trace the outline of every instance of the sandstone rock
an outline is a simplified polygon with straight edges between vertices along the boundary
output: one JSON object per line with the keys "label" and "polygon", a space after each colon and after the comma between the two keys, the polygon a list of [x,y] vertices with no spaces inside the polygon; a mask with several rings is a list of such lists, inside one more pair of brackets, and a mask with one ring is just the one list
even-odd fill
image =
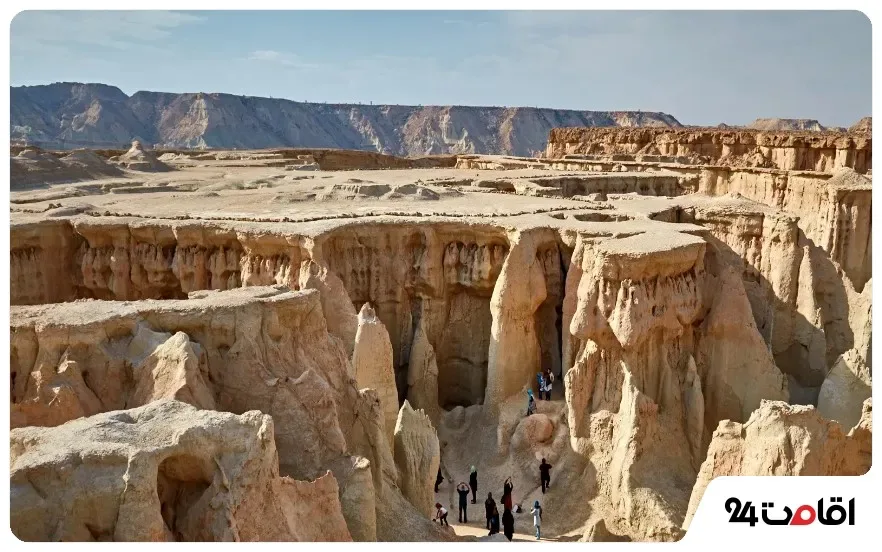
{"label": "sandstone rock", "polygon": [[415,332],[411,348],[407,379],[408,389],[407,393],[408,399],[415,407],[424,411],[429,418],[433,426],[437,426],[441,416],[441,409],[438,403],[438,373],[437,358],[434,350],[421,324]]}
{"label": "sandstone rock", "polygon": [[388,332],[369,303],[364,303],[358,316],[358,324],[352,361],[356,381],[360,387],[374,389],[378,394],[385,423],[385,430],[391,448],[397,417],[397,395],[392,350]]}
{"label": "sandstone rock", "polygon": [[491,410],[502,401],[521,390],[522,386],[533,379],[541,367],[541,350],[535,324],[534,315],[546,297],[547,292],[545,278],[541,265],[536,262],[537,250],[543,239],[542,232],[520,234],[513,238],[511,250],[505,261],[491,300],[491,310],[493,317],[488,363],[487,388],[484,403]]}
{"label": "sandstone rock", "polygon": [[798,131],[703,128],[677,129],[653,128],[555,128],[550,133],[545,155],[550,158],[561,158],[565,155],[599,153],[611,156],[618,154],[635,154],[652,144],[661,155],[694,156],[704,157],[709,165],[722,158],[729,158],[735,166],[746,165],[745,154],[752,154],[758,146],[770,151],[773,166],[779,169],[829,171],[848,165],[863,174],[870,168],[871,136],[867,133],[850,133],[815,131]]}
{"label": "sandstone rock", "polygon": [[709,482],[715,477],[737,475],[763,475],[776,476],[799,475],[823,476],[828,475],[863,475],[870,467],[869,451],[872,436],[871,407],[868,399],[859,424],[847,434],[839,423],[823,419],[814,407],[794,405],[776,401],[764,401],[745,424],[722,420],[716,430],[694,487],[683,527],[687,528]]}
{"label": "sandstone rock", "polygon": [[836,421],[846,427],[853,427],[859,423],[861,416],[861,405],[872,396],[872,385],[869,367],[856,349],[852,349],[840,356],[821,386],[817,408],[819,415],[825,418]]}
{"label": "sandstone rock", "polygon": [[139,140],[133,141],[130,149],[118,158],[117,163],[126,168],[131,170],[151,172],[163,172],[173,170],[170,166],[159,160],[155,153],[146,149]]}
{"label": "sandstone rock", "polygon": [[[213,410],[215,406],[214,398],[208,383],[208,369],[206,355],[199,344],[191,342],[186,333],[178,332],[171,336],[166,333],[154,332],[140,324],[129,346],[129,357],[132,361],[133,369],[134,388],[126,403],[129,408],[145,405],[156,400],[167,398],[184,402],[203,409]],[[140,362],[136,361],[143,354],[148,355]]]}
{"label": "sandstone rock", "polygon": [[357,542],[375,542],[377,538],[377,509],[378,503],[372,476],[370,461],[363,457],[344,457],[332,463],[331,468],[339,484],[341,510],[352,539]]}
{"label": "sandstone rock", "polygon": [[358,317],[343,283],[334,273],[310,260],[302,263],[300,270],[300,279],[299,284],[302,289],[319,289],[323,313],[330,333],[341,340],[349,356],[352,357],[358,325]]}
{"label": "sandstone rock", "polygon": [[181,402],[162,400],[133,410],[111,412],[75,420],[54,428],[19,428],[11,432],[11,526],[18,539],[33,541],[149,540],[154,541],[306,540],[320,536],[327,540],[350,540],[339,506],[333,476],[328,475],[311,484],[279,477],[271,417],[252,411],[237,415],[196,409]]}
{"label": "sandstone rock", "polygon": [[434,484],[440,461],[440,449],[436,431],[428,417],[420,410],[414,411],[406,400],[399,411],[394,436],[394,454],[399,473],[400,486],[404,497],[421,513],[430,519],[434,516]]}
{"label": "sandstone rock", "polygon": [[615,534],[608,530],[603,519],[600,519],[595,522],[584,534],[580,542],[629,542],[632,540],[629,537]]}

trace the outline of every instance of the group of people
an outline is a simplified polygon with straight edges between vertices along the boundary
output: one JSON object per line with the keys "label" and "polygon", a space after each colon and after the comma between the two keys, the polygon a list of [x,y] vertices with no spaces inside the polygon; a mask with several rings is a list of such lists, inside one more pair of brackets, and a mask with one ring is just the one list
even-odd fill
{"label": "group of people", "polygon": [[[501,524],[503,534],[511,541],[514,534],[513,500],[512,496],[513,488],[512,477],[508,477],[504,482],[501,500],[503,511],[501,517],[492,493],[488,493],[485,505],[486,527],[489,531],[488,536],[499,533]],[[459,496],[459,523],[468,523],[467,514],[468,496],[471,491],[472,496],[471,503],[475,505],[478,486],[476,467],[472,465],[468,485],[463,480],[457,485],[456,489]],[[550,473],[551,465],[543,457],[539,469],[543,495],[550,484]],[[536,539],[540,540],[541,530],[542,509],[537,499],[531,510],[534,523]],[[436,515],[434,519],[442,525],[449,525],[447,519],[448,511],[439,503],[435,503]],[[439,468],[435,488],[437,494],[439,485],[444,479]]]}
{"label": "group of people", "polygon": [[[555,379],[553,374],[547,367],[546,369],[537,373],[537,380],[539,396],[539,400],[551,400],[552,385]],[[532,388],[527,390],[528,397],[527,416],[532,415],[536,409],[536,404]]]}

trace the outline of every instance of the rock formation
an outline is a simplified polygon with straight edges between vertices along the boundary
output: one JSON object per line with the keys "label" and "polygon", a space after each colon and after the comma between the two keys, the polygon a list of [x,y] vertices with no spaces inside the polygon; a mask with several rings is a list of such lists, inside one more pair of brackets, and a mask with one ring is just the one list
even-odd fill
{"label": "rock formation", "polygon": [[399,411],[394,434],[394,455],[400,478],[399,480],[403,496],[420,512],[428,518],[434,517],[434,484],[440,461],[440,449],[436,431],[428,417],[420,410],[414,411],[406,400]]}
{"label": "rock formation", "polygon": [[861,413],[861,404],[872,396],[872,384],[870,374],[870,368],[857,350],[852,349],[840,356],[826,377],[820,389],[817,408],[819,414],[825,418],[836,421],[845,427],[853,427],[860,421]]}
{"label": "rock formation", "polygon": [[864,402],[860,422],[847,433],[839,423],[822,418],[814,407],[793,405],[775,401],[764,401],[745,424],[725,420],[719,423],[694,487],[684,525],[686,530],[709,482],[715,477],[738,475],[768,475],[773,476],[796,475],[862,475],[869,470],[872,433],[872,413],[871,398]]}
{"label": "rock formation", "polygon": [[700,128],[693,129],[649,128],[626,129],[604,128],[555,128],[549,135],[546,156],[550,158],[591,155],[601,157],[623,155],[619,160],[633,160],[636,154],[645,160],[742,167],[764,167],[795,171],[831,171],[848,166],[861,174],[871,169],[871,135],[863,132],[850,133],[832,132],[790,132],[775,130]]}
{"label": "rock formation", "polygon": [[158,159],[156,154],[146,149],[140,141],[136,140],[132,142],[131,147],[126,153],[118,157],[117,163],[127,169],[131,170],[153,172],[162,172],[171,170],[171,167]]}
{"label": "rock formation", "polygon": [[395,377],[393,368],[392,349],[388,332],[369,303],[364,303],[358,316],[358,324],[352,360],[354,376],[360,388],[373,388],[379,395],[380,406],[385,424],[385,433],[391,447],[396,426],[397,415],[397,397]]}
{"label": "rock formation", "polygon": [[[291,477],[266,494],[295,497],[278,510],[298,520],[310,502],[336,495],[341,517],[352,540],[461,540],[463,528],[442,528],[430,521],[434,500],[455,507],[453,486],[478,467],[481,494],[498,491],[510,475],[522,506],[538,499],[552,513],[542,532],[565,539],[678,540],[709,478],[724,473],[852,473],[869,462],[869,398],[872,362],[871,181],[849,167],[828,173],[828,154],[848,165],[860,155],[828,134],[718,130],[658,134],[636,153],[617,152],[645,135],[597,131],[611,151],[543,159],[474,155],[403,160],[375,153],[309,150],[167,152],[162,158],[177,170],[161,173],[125,171],[113,179],[38,185],[10,193],[10,424],[20,432],[49,432],[174,400],[190,404],[200,416],[239,415],[253,410],[272,417],[269,433],[277,458],[275,477]],[[252,538],[318,539],[321,522],[309,532],[279,517],[276,527]],[[538,372],[555,374],[551,397],[526,416],[526,390],[538,395]],[[824,172],[773,168],[792,145]],[[552,484],[545,494],[536,482],[536,466],[543,458],[552,465]],[[701,140],[723,140],[728,154],[711,159]],[[697,148],[668,160],[659,146]],[[767,167],[741,167],[736,160],[756,155]],[[176,415],[159,413],[152,424],[172,428]],[[437,494],[430,490],[439,465],[446,479]],[[116,478],[111,464],[106,475],[96,466],[88,478]],[[76,538],[106,538],[79,529]],[[29,527],[30,510],[15,507]]]}
{"label": "rock formation", "polygon": [[351,540],[342,515],[334,478],[330,473],[311,483],[280,477],[271,418],[253,410],[240,415],[196,409],[181,402],[162,400],[134,409],[110,412],[76,420],[54,428],[27,427],[11,431],[11,528],[18,538],[28,541],[232,541],[277,540],[282,541]]}

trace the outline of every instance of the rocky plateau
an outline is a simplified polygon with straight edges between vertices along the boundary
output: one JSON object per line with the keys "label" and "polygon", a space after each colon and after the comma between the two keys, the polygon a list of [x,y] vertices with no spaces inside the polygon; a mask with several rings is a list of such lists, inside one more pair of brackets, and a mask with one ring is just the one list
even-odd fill
{"label": "rocky plateau", "polygon": [[[13,148],[10,209],[11,531],[28,541],[466,541],[486,533],[481,501],[491,491],[499,504],[504,479],[512,477],[515,504],[543,503],[543,538],[561,541],[674,541],[683,537],[710,480],[723,475],[861,475],[871,465],[872,397],[871,147],[869,134],[737,129],[545,129],[541,146],[511,145],[501,150],[544,156],[480,155],[478,146],[408,146],[396,138],[383,147],[316,142],[312,148],[199,151],[184,149],[214,135],[225,146],[223,129],[184,135],[146,124],[160,102],[169,112],[229,98],[131,96],[67,86],[44,90],[42,117],[95,105],[93,117],[74,125],[86,134],[102,127],[106,111],[152,132],[130,148],[71,151]],[[470,466],[477,467],[481,487],[468,524],[456,523],[455,484],[468,480]],[[527,416],[527,390],[535,393],[538,372],[555,375],[551,396]],[[553,465],[551,488],[542,493],[537,468],[543,458]],[[451,528],[432,523],[436,501],[449,508]],[[532,517],[515,513],[516,535],[531,533]],[[328,144],[375,151],[325,150]],[[399,153],[447,155],[404,158]],[[25,116],[22,99],[12,118]],[[150,149],[158,141],[178,148]]]}

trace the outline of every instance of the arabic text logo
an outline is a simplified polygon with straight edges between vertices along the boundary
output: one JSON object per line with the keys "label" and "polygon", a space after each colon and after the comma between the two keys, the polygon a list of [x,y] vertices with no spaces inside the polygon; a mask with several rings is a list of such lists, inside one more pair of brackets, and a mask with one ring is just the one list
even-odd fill
{"label": "arabic text logo", "polygon": [[825,510],[824,499],[817,500],[817,508],[808,504],[801,505],[794,510],[787,506],[783,506],[783,516],[774,513],[775,504],[771,502],[761,502],[761,516],[757,518],[755,506],[748,500],[743,506],[739,499],[732,497],[725,502],[725,509],[730,514],[729,523],[749,523],[751,527],[755,526],[760,520],[767,525],[789,525],[798,526],[811,525],[817,521],[823,525],[840,525],[844,523],[855,525],[855,501],[853,497],[847,502],[848,506],[847,510],[842,504],[842,497],[830,497],[828,506]]}

